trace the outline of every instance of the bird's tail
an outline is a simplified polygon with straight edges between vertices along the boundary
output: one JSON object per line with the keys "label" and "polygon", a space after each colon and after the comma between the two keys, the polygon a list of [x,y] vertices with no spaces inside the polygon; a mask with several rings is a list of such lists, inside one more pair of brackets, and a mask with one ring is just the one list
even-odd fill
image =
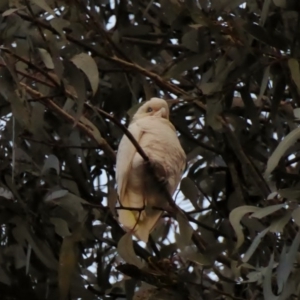
{"label": "bird's tail", "polygon": [[[162,213],[161,211],[151,209],[147,211],[144,209],[140,211],[127,209],[119,209],[118,212],[119,218],[119,222],[124,226],[127,231],[132,231],[132,233],[138,237],[138,238],[146,243],[148,242],[149,235],[154,228],[160,217]],[[135,198],[142,195],[130,195],[126,194],[124,198],[122,199],[121,203],[123,207],[138,208],[143,208],[144,200]]]}
{"label": "bird's tail", "polygon": [[148,242],[148,239],[150,234],[154,228],[158,221],[162,213],[161,211],[156,211],[155,213],[151,213],[151,216],[147,216],[143,221],[139,222],[137,227],[134,233],[138,238],[146,243]]}

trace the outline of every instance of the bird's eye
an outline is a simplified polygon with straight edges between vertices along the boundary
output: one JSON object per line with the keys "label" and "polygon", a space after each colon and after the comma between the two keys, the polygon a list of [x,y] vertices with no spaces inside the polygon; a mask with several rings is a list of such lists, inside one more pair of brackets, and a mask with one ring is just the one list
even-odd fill
{"label": "bird's eye", "polygon": [[147,112],[152,112],[154,110],[150,107],[148,107]]}

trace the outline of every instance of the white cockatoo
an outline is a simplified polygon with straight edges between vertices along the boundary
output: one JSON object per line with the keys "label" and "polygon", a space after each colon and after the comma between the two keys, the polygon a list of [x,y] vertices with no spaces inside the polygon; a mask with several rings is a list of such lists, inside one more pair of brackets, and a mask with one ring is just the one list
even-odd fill
{"label": "white cockatoo", "polygon": [[124,226],[127,231],[131,231],[142,241],[147,242],[150,233],[154,228],[163,211],[152,207],[166,207],[166,199],[161,189],[161,185],[155,177],[159,179],[165,183],[167,189],[172,197],[179,183],[186,164],[186,156],[180,144],[174,127],[169,120],[169,107],[165,100],[158,98],[153,98],[146,102],[138,109],[131,122],[128,129],[148,157],[153,168],[155,175],[149,173],[151,171],[144,160],[140,155],[131,141],[124,135],[119,145],[117,156],[116,171],[116,178],[118,189],[119,201],[124,208],[146,208],[140,211],[136,210],[118,209],[119,221]]}

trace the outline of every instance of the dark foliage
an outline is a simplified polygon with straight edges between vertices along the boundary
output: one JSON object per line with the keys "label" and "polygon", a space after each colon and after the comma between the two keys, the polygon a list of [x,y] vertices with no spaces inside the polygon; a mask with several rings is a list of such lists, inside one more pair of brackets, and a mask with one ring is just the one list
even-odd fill
{"label": "dark foliage", "polygon": [[[0,7],[0,140],[0,213],[1,235],[0,260],[0,299],[145,299],[297,299],[300,293],[299,276],[300,213],[299,162],[300,75],[300,5],[298,0],[185,0],[111,0],[0,0]],[[140,102],[154,96],[168,99],[171,106],[171,118],[187,156],[187,169],[176,196],[176,205],[164,214],[161,223],[153,233],[147,246],[138,242],[122,230],[115,218],[117,201],[114,170],[116,150],[125,128]]]}

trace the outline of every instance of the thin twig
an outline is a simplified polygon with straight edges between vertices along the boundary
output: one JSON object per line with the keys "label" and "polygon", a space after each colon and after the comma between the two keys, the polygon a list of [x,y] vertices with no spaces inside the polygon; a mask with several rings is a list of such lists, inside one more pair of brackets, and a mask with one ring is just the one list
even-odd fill
{"label": "thin twig", "polygon": [[116,210],[123,210],[136,211],[140,212],[144,210],[145,210],[145,206],[144,206],[140,208],[128,207],[122,206],[118,206],[120,207],[115,207]]}
{"label": "thin twig", "polygon": [[135,147],[137,151],[146,162],[149,162],[149,158],[148,157],[145,153],[144,151],[139,144],[135,139],[128,129],[113,116],[99,108],[93,106],[87,103],[85,103],[86,106],[92,109],[94,109],[102,115],[110,120],[123,131],[123,132],[132,143]]}
{"label": "thin twig", "polygon": [[0,47],[0,50],[6,53],[7,53],[12,56],[18,60],[23,62],[26,64],[31,68],[36,70],[43,75],[51,82],[57,87],[60,87],[60,84],[47,72],[43,70],[43,69],[29,61],[29,60],[22,57],[14,53],[10,50],[8,48]]}
{"label": "thin twig", "polygon": [[164,49],[170,49],[183,51],[184,49],[186,52],[187,48],[186,47],[182,45],[173,44],[167,43],[169,44],[163,44],[160,42],[141,39],[129,37],[121,37],[121,40],[128,42],[133,42],[131,43],[138,44],[148,46],[154,46],[159,47],[163,46]]}

